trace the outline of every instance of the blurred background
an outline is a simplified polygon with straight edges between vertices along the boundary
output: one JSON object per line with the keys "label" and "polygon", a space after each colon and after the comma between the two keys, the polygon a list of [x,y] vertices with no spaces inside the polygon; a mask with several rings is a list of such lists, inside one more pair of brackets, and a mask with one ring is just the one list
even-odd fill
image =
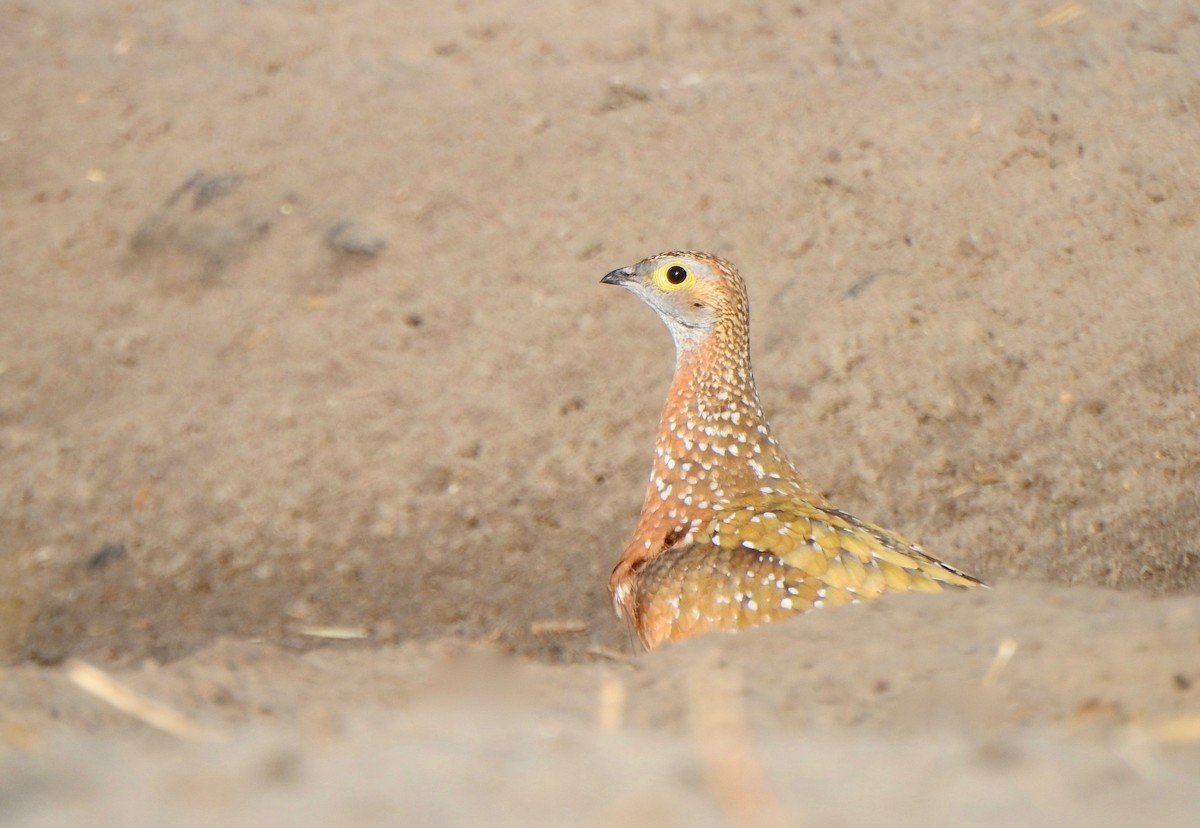
{"label": "blurred background", "polygon": [[[559,707],[581,777],[547,759],[545,742],[516,743],[538,779],[558,778],[565,815],[701,825],[714,811],[741,825],[811,813],[794,800],[749,813],[711,782],[741,772],[705,764],[706,709],[688,701],[688,677],[709,668],[735,685],[713,715],[752,753],[755,708],[785,757],[795,728],[825,727],[811,744],[919,754],[952,770],[991,743],[973,725],[951,730],[946,752],[914,738],[928,720],[910,715],[956,658],[967,658],[954,700],[999,729],[1085,718],[1103,733],[1200,710],[1200,402],[1200,15],[1192,2],[669,2],[234,2],[4,2],[0,70],[0,659],[0,725],[10,722],[7,760],[57,801],[112,749],[137,768],[150,737],[66,681],[78,658],[154,690],[199,717],[268,733],[182,762],[276,755],[280,716],[361,757],[344,731],[415,739],[393,716],[444,724],[480,709],[475,698],[442,712],[406,709],[428,669],[482,646],[541,690],[520,731]],[[751,288],[755,370],[766,411],[797,465],[840,507],[900,531],[997,587],[990,595],[809,617],[783,628],[644,658],[611,610],[605,582],[638,514],[673,359],[669,337],[645,306],[597,283],[606,271],[679,247],[706,250],[734,260]],[[997,747],[1000,766],[1035,786],[1039,762],[1061,767],[1070,792],[1108,774],[1132,773],[1128,799],[1097,806],[1096,820],[1161,804],[1167,825],[1190,794],[1162,781],[1199,760],[1185,749],[1151,773],[1103,747],[1037,732],[1032,754]],[[638,753],[655,757],[633,777],[681,799],[615,798],[575,811],[575,784]],[[488,797],[457,799],[451,780],[488,771],[452,757],[480,752],[479,729],[446,730],[443,781],[464,810],[421,810],[433,824],[488,815]],[[1034,628],[1043,657],[996,707],[974,695],[1002,640],[1015,640],[1018,670]],[[58,777],[30,758],[26,743],[80,758]],[[276,780],[288,792],[310,760],[304,740]],[[828,804],[829,824],[857,824],[833,781]],[[515,821],[551,817],[534,796],[508,813]],[[108,780],[79,796],[120,798],[121,784]],[[28,801],[22,815],[52,821],[63,813]],[[295,818],[344,818],[336,803]],[[221,808],[251,795],[218,786]],[[362,704],[387,723],[361,727]],[[984,761],[979,790],[998,784]],[[903,773],[883,789],[908,790]]]}

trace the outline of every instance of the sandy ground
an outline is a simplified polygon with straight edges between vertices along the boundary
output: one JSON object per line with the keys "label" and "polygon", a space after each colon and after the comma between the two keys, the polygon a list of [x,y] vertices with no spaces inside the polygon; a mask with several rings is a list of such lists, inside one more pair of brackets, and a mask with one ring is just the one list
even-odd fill
{"label": "sandy ground", "polygon": [[[715,824],[1192,825],[1200,808],[1200,242],[1200,18],[1193,3],[658,3],[575,1],[450,4],[38,1],[0,5],[0,12],[0,644],[0,820],[8,824],[307,824]],[[641,655],[610,611],[604,583],[637,514],[672,356],[662,325],[633,298],[596,284],[607,270],[681,246],[731,257],[750,282],[759,389],[782,443],[836,505],[899,530],[995,586],[989,593],[901,599]],[[156,732],[71,683],[81,659],[187,718],[200,730],[181,739]]]}

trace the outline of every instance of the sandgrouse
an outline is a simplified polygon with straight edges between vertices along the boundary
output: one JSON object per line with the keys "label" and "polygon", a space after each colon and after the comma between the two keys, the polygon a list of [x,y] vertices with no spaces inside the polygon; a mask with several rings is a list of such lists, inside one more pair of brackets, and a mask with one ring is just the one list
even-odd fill
{"label": "sandgrouse", "polygon": [[889,591],[940,591],[943,585],[978,587],[982,582],[936,559],[902,537],[836,509],[799,474],[772,436],[759,401],[749,358],[747,293],[742,279],[730,262],[702,252],[669,252],[608,273],[601,282],[625,287],[646,302],[667,325],[676,345],[676,368],[658,431],[650,482],[635,533],[613,571],[609,585],[616,611],[629,619],[646,649],[711,630],[731,630],[786,618],[813,608],[869,600]]}

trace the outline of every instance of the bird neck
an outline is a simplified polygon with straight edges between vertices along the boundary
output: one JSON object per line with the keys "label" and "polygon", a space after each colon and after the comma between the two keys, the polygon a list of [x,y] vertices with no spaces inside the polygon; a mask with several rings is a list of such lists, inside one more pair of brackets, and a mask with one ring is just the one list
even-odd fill
{"label": "bird neck", "polygon": [[683,428],[710,437],[717,434],[704,434],[704,426],[728,423],[731,428],[716,431],[734,431],[738,429],[762,433],[759,428],[769,431],[759,400],[747,346],[731,347],[713,335],[700,347],[689,350],[678,350],[675,369],[662,424],[667,426],[667,414],[673,414],[677,423],[691,422],[695,428]]}
{"label": "bird neck", "polygon": [[748,350],[748,339],[743,326],[740,330],[718,329],[691,349],[678,349],[675,373],[657,434],[655,462],[647,495],[646,509],[672,508],[682,514],[704,511],[722,500],[754,492],[776,480],[799,476],[772,436],[757,393]]}

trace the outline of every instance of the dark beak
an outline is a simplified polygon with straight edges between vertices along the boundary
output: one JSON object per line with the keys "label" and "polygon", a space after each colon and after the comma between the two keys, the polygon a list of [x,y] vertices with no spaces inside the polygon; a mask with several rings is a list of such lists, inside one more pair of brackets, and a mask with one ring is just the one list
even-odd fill
{"label": "dark beak", "polygon": [[625,267],[610,272],[601,279],[601,283],[615,285],[623,285],[630,281],[634,274],[634,267]]}

